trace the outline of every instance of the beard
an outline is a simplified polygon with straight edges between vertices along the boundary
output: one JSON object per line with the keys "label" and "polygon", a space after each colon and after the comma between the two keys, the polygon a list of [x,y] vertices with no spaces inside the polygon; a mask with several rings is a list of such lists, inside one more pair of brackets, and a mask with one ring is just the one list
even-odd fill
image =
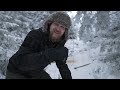
{"label": "beard", "polygon": [[50,33],[49,37],[52,42],[60,42],[61,41],[61,37],[60,36],[56,36],[54,33]]}

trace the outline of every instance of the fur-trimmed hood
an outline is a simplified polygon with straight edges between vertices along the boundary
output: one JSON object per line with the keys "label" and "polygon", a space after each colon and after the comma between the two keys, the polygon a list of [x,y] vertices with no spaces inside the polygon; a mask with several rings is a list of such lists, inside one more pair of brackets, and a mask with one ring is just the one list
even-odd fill
{"label": "fur-trimmed hood", "polygon": [[63,25],[65,25],[66,29],[64,36],[65,34],[64,38],[65,37],[64,39],[67,41],[68,40],[68,36],[69,30],[71,26],[71,20],[69,16],[69,15],[64,12],[57,12],[55,13],[54,13],[47,18],[44,22],[43,26],[43,30],[44,32],[48,32],[48,26],[53,22],[57,22]]}

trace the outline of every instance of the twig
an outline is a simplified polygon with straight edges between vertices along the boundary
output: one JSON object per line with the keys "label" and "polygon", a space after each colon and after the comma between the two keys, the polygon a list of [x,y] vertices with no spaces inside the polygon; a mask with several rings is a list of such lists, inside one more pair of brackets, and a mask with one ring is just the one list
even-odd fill
{"label": "twig", "polygon": [[89,63],[81,66],[80,66],[73,68],[75,69],[83,67],[88,65],[92,63]]}

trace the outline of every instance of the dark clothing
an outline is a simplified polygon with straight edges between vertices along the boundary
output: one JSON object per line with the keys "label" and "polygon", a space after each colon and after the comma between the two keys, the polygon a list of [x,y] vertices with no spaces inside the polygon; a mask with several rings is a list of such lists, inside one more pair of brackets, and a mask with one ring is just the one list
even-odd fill
{"label": "dark clothing", "polygon": [[[53,60],[49,59],[48,54],[48,53],[44,51],[51,48],[55,48],[59,46],[57,45],[61,45],[58,47],[64,47],[64,45],[62,44],[56,43],[52,43],[49,39],[48,34],[47,34],[43,32],[41,31],[43,30],[33,30],[29,32],[21,46],[19,50],[10,58],[9,63],[7,69],[9,72],[16,73],[20,74],[26,77],[27,78],[38,78],[38,79],[42,78],[41,74],[42,72],[46,73],[43,69],[49,64],[55,60]],[[69,69],[66,63],[67,62],[65,62],[61,60],[62,61],[56,61],[56,64],[58,68],[63,79],[72,79],[70,70]]]}
{"label": "dark clothing", "polygon": [[27,77],[21,74],[17,73],[13,73],[7,70],[6,73],[6,79],[52,79],[49,75],[48,73],[43,70],[40,72],[40,76],[36,77],[30,77],[32,78],[28,77]]}

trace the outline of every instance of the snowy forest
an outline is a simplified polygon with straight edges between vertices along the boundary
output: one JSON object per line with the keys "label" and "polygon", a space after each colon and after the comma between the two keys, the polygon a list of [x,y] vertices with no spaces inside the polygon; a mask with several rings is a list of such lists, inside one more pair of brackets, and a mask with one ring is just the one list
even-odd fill
{"label": "snowy forest", "polygon": [[[67,62],[68,65],[72,75],[73,80],[74,79],[120,79],[120,27],[120,11],[65,11],[71,17],[72,23],[69,34],[69,39],[66,43],[65,45],[69,50],[69,56]],[[43,24],[43,22],[48,16],[57,11],[0,11],[0,79],[5,79],[7,65],[9,61],[9,58],[17,51],[24,40],[26,36],[31,30],[40,28]],[[59,72],[55,64],[56,63],[52,63],[45,68],[46,72],[48,72],[53,79],[61,79],[60,73]]]}

